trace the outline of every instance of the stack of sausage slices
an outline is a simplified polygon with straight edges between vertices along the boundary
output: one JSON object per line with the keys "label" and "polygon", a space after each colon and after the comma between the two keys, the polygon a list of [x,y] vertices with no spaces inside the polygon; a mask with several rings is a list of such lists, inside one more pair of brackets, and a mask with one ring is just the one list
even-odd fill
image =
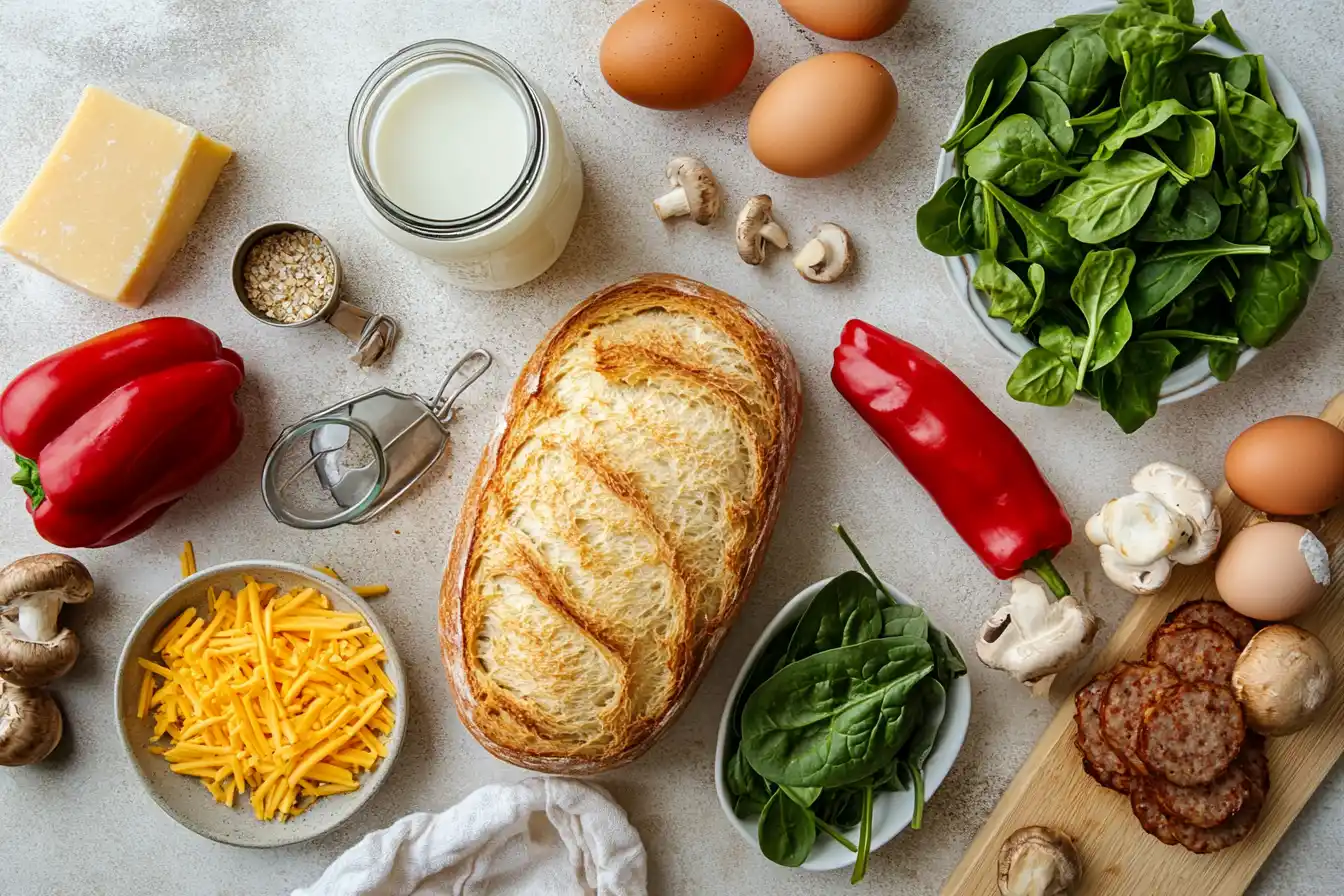
{"label": "stack of sausage slices", "polygon": [[1263,738],[1247,729],[1241,708],[1230,687],[1235,662],[1256,631],[1256,623],[1216,601],[1200,601],[1181,606],[1150,638],[1145,662],[1124,662],[1093,680],[1076,695],[1077,742],[1087,773],[1101,784],[1129,796],[1134,814],[1145,830],[1168,845],[1180,845],[1195,853],[1212,853],[1244,840],[1256,823],[1268,791],[1269,773]]}

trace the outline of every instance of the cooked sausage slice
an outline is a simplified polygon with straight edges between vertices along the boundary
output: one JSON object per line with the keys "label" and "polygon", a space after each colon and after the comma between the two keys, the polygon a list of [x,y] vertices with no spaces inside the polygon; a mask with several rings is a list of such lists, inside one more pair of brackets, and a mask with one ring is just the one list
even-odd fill
{"label": "cooked sausage slice", "polygon": [[1221,601],[1204,600],[1185,604],[1172,613],[1168,619],[1168,623],[1214,626],[1222,629],[1232,636],[1240,648],[1244,649],[1256,632],[1257,626],[1253,620],[1233,610]]}
{"label": "cooked sausage slice", "polygon": [[1163,810],[1153,792],[1150,779],[1143,777],[1134,777],[1130,795],[1132,811],[1145,831],[1156,837],[1162,842],[1169,845],[1176,845],[1178,841],[1174,831],[1175,823]]}
{"label": "cooked sausage slice", "polygon": [[1172,783],[1187,787],[1209,783],[1224,773],[1240,752],[1245,741],[1246,729],[1241,707],[1230,689],[1205,682],[1184,683],[1164,693],[1145,709],[1137,743],[1137,751],[1141,761],[1151,774],[1165,778]]}
{"label": "cooked sausage slice", "polygon": [[1219,627],[1178,623],[1160,626],[1148,642],[1147,654],[1148,662],[1167,665],[1182,679],[1189,682],[1204,681],[1230,687],[1234,667],[1241,652],[1233,636]]}
{"label": "cooked sausage slice", "polygon": [[1216,852],[1233,846],[1247,837],[1257,823],[1267,795],[1267,789],[1255,785],[1250,791],[1241,809],[1227,821],[1215,827],[1203,828],[1177,822],[1171,824],[1170,831],[1180,844],[1192,852],[1203,854]]}
{"label": "cooked sausage slice", "polygon": [[1075,742],[1084,758],[1084,770],[1102,785],[1123,793],[1130,792],[1131,777],[1129,768],[1125,762],[1111,747],[1102,735],[1100,710],[1102,700],[1111,680],[1111,673],[1101,673],[1075,695],[1075,719],[1077,730]]}
{"label": "cooked sausage slice", "polygon": [[1152,794],[1166,814],[1174,821],[1202,828],[1212,828],[1224,823],[1241,809],[1253,787],[1259,787],[1258,774],[1252,766],[1251,749],[1248,745],[1224,774],[1208,784],[1182,788],[1162,778],[1150,778]]}
{"label": "cooked sausage slice", "polygon": [[1181,683],[1179,677],[1167,666],[1141,663],[1121,663],[1115,669],[1101,704],[1102,734],[1107,743],[1117,752],[1134,774],[1146,774],[1147,770],[1137,750],[1137,744],[1145,707],[1162,692]]}

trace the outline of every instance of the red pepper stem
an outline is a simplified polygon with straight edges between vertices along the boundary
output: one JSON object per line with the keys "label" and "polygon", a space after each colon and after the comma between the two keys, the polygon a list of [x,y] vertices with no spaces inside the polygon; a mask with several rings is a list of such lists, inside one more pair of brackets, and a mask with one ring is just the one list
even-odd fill
{"label": "red pepper stem", "polygon": [[1071,592],[1067,583],[1054,567],[1048,554],[1042,553],[1032,558],[1025,563],[1023,568],[1035,572],[1044,582],[1057,598],[1067,597]]}
{"label": "red pepper stem", "polygon": [[12,476],[12,483],[19,486],[30,498],[34,510],[45,500],[45,493],[41,483],[38,467],[35,461],[17,454],[14,457],[20,470]]}

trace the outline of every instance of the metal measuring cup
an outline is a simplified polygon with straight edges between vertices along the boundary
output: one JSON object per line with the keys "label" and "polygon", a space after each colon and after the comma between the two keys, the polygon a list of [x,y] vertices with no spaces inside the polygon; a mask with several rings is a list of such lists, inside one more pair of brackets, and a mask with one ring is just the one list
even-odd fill
{"label": "metal measuring cup", "polygon": [[[254,229],[243,239],[234,255],[232,263],[232,281],[236,296],[246,311],[255,319],[267,325],[283,328],[300,328],[323,321],[336,328],[355,345],[353,360],[362,368],[371,366],[391,351],[398,335],[397,323],[383,314],[372,314],[340,298],[341,272],[339,260],[331,242],[311,227],[289,222],[272,222]],[[244,280],[244,269],[249,252],[260,240],[274,233],[297,231],[313,235],[324,245],[331,259],[333,272],[333,294],[312,317],[297,322],[287,323],[270,318],[252,304],[247,297]]]}

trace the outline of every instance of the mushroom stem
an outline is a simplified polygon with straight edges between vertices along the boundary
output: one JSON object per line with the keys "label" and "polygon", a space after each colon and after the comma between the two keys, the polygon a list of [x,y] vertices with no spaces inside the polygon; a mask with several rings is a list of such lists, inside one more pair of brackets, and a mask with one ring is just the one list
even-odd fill
{"label": "mushroom stem", "polygon": [[795,257],[795,266],[801,271],[821,267],[827,259],[827,250],[825,244],[819,239],[814,238],[804,245]]}
{"label": "mushroom stem", "polygon": [[64,597],[58,592],[49,591],[31,595],[18,603],[18,627],[23,640],[42,642],[53,640],[58,633],[57,621]]}
{"label": "mushroom stem", "polygon": [[787,232],[775,222],[772,221],[767,223],[760,229],[759,236],[781,249],[787,249],[789,246],[789,238]]}
{"label": "mushroom stem", "polygon": [[678,187],[655,200],[653,204],[658,217],[665,221],[675,217],[690,215],[690,210],[688,198],[685,188]]}

